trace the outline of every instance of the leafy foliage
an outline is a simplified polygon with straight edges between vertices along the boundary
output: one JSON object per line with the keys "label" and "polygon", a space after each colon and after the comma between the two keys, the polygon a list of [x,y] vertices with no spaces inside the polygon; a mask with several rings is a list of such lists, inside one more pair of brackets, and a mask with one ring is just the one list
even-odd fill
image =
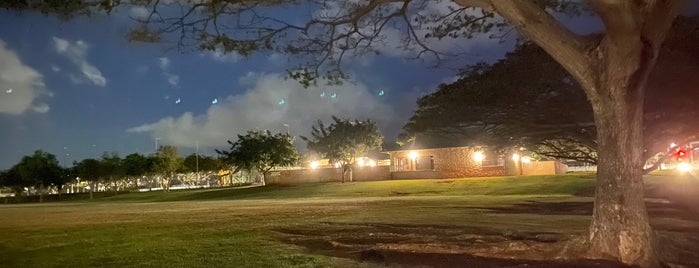
{"label": "leafy foliage", "polygon": [[153,164],[153,171],[163,175],[161,178],[161,185],[165,191],[169,191],[170,181],[172,178],[181,167],[182,166],[183,158],[179,154],[176,147],[169,145],[160,146],[155,154],[152,158]]}
{"label": "leafy foliage", "polygon": [[183,166],[186,172],[206,171],[205,172],[211,171],[215,171],[220,170],[223,166],[220,160],[211,156],[207,156],[199,155],[197,160],[197,154],[192,154],[184,158]]}
{"label": "leafy foliage", "polygon": [[269,130],[263,131],[249,131],[244,135],[238,135],[238,140],[235,142],[227,141],[231,146],[230,151],[220,150],[216,150],[221,156],[224,163],[235,166],[235,173],[242,170],[253,171],[258,171],[262,176],[262,182],[264,185],[266,173],[276,166],[287,166],[297,164],[299,157],[293,142],[293,138],[287,133],[282,133],[272,134]]}
{"label": "leafy foliage", "polygon": [[[524,44],[501,60],[491,65],[480,63],[464,70],[460,79],[454,83],[440,85],[437,91],[418,100],[418,108],[404,128],[403,139],[419,136],[418,141],[440,145],[463,145],[459,144],[442,144],[456,141],[465,141],[466,145],[488,145],[492,147],[524,146],[541,155],[554,158],[570,159],[594,164],[597,160],[597,149],[596,132],[591,107],[582,89],[564,69],[543,50],[532,44]],[[697,113],[697,106],[687,101],[699,97],[691,85],[699,83],[695,74],[699,69],[699,48],[684,45],[687,41],[699,42],[699,32],[690,30],[698,23],[685,18],[678,20],[662,50],[657,68],[651,73],[649,90],[645,108],[645,143],[647,158],[666,149],[668,144],[699,134],[696,124],[687,124]]]}
{"label": "leafy foliage", "polygon": [[332,163],[339,162],[343,169],[343,183],[345,180],[345,174],[347,171],[351,172],[351,167],[359,157],[367,156],[371,152],[376,151],[380,151],[383,138],[375,122],[371,120],[361,121],[357,120],[351,121],[347,119],[339,119],[333,115],[333,123],[326,127],[320,119],[312,128],[311,138],[301,137],[308,145],[308,149],[317,152]]}

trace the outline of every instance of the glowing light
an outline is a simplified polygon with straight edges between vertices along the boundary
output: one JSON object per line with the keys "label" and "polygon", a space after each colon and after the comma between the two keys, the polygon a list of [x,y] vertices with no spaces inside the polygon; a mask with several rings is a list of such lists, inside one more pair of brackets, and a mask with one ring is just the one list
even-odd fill
{"label": "glowing light", "polygon": [[363,167],[365,164],[364,157],[360,157],[357,162],[360,167]]}
{"label": "glowing light", "polygon": [[368,163],[368,166],[373,167],[375,167],[377,164],[375,160],[370,159]]}
{"label": "glowing light", "polygon": [[175,104],[177,104],[181,103],[181,99],[179,97],[175,102]]}
{"label": "glowing light", "polygon": [[312,161],[310,165],[311,169],[315,169],[318,168],[319,164],[318,161]]}
{"label": "glowing light", "polygon": [[335,162],[334,166],[336,167],[334,168],[338,168],[341,167],[341,163],[339,162]]}
{"label": "glowing light", "polygon": [[217,104],[218,103],[218,99],[216,98],[212,100],[211,103],[212,104]]}
{"label": "glowing light", "polygon": [[335,93],[334,92],[331,96],[332,99],[336,99],[337,98],[337,94]]}
{"label": "glowing light", "polygon": [[477,151],[475,152],[474,152],[472,157],[474,161],[479,162],[479,163],[483,161],[484,160],[484,156],[482,152],[481,151]]}
{"label": "glowing light", "polygon": [[285,99],[283,98],[277,103],[280,105],[286,104],[285,103]]}
{"label": "glowing light", "polygon": [[531,158],[527,156],[525,156],[521,158],[521,161],[524,163],[529,163],[531,162]]}
{"label": "glowing light", "polygon": [[677,146],[673,141],[670,145],[671,149],[672,148]]}
{"label": "glowing light", "polygon": [[520,157],[519,154],[515,153],[512,155],[512,159],[515,161],[518,161]]}
{"label": "glowing light", "polygon": [[692,169],[691,165],[685,162],[678,164],[677,169],[681,172],[688,172]]}
{"label": "glowing light", "polygon": [[380,90],[378,94],[378,96],[382,96],[386,94],[385,93],[384,90]]}
{"label": "glowing light", "polygon": [[416,159],[418,157],[418,153],[414,151],[410,151],[408,155],[410,159]]}
{"label": "glowing light", "polygon": [[8,89],[5,91],[7,94],[10,94],[14,91],[10,88],[6,88]]}
{"label": "glowing light", "polygon": [[326,94],[324,93],[326,92],[322,92],[320,95],[321,98],[324,98]]}

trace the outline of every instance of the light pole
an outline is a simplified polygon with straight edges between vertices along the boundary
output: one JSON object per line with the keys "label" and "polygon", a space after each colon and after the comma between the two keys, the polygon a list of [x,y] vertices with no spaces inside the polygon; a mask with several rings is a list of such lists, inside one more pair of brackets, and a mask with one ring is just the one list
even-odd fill
{"label": "light pole", "polygon": [[287,123],[283,124],[286,128],[287,130],[287,135],[291,134],[290,133],[290,128],[289,124],[285,124]]}

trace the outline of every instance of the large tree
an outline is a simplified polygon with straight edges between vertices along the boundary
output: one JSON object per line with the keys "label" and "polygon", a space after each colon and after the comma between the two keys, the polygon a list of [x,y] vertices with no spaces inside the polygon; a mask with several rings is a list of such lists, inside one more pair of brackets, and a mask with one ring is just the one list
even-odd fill
{"label": "large tree", "polygon": [[[385,39],[384,33],[391,30],[403,33],[406,46],[420,49],[420,54],[445,55],[430,47],[427,38],[471,37],[474,33],[494,30],[507,24],[512,26],[524,37],[539,45],[561,65],[580,85],[590,101],[597,131],[598,157],[598,177],[592,221],[586,243],[588,257],[611,258],[630,264],[648,266],[657,265],[653,237],[643,197],[643,107],[649,75],[656,63],[659,50],[673,21],[687,1],[683,0],[588,0],[590,15],[598,17],[604,26],[605,32],[595,37],[583,36],[572,31],[557,19],[561,12],[574,11],[578,1],[548,0],[511,1],[493,0],[454,0],[456,7],[444,9],[431,8],[441,1],[433,0],[309,1],[308,7],[322,9],[305,20],[296,18],[291,23],[278,18],[279,13],[270,14],[270,5],[282,8],[306,1],[241,1],[235,0],[181,2],[180,8],[174,8],[169,1],[146,0],[131,2],[147,6],[151,12],[129,36],[132,40],[149,41],[163,41],[174,35],[178,46],[195,45],[203,49],[220,50],[247,55],[256,51],[274,51],[311,56],[310,67],[291,74],[309,84],[322,74],[331,77],[343,76],[341,68],[344,58],[355,52],[373,52]],[[68,1],[17,0],[2,2],[2,7],[17,9],[34,9],[53,14],[70,15],[96,9],[113,10],[114,6],[127,1],[81,0]]]}
{"label": "large tree", "polygon": [[300,137],[307,142],[308,149],[318,153],[325,158],[328,158],[331,163],[339,163],[342,169],[342,180],[343,184],[347,180],[352,181],[352,167],[360,157],[365,157],[370,153],[380,151],[383,137],[379,131],[376,123],[371,120],[362,121],[356,120],[341,119],[333,116],[333,121],[327,128],[320,119],[312,128],[310,139],[309,137]]}
{"label": "large tree", "polygon": [[[530,43],[525,43],[494,64],[476,64],[464,70],[460,79],[452,83],[440,85],[436,92],[418,99],[418,108],[404,128],[405,139],[416,137],[422,143],[433,143],[451,145],[488,145],[492,147],[524,146],[537,153],[548,157],[569,159],[596,164],[596,131],[591,107],[583,91],[566,71],[541,49]],[[693,85],[699,82],[699,47],[684,45],[688,43],[699,44],[699,33],[694,30],[699,24],[686,17],[677,21],[661,51],[658,66],[650,75],[648,97],[644,110],[644,137],[645,159],[651,158],[657,154],[666,152],[671,142],[681,143],[699,134],[699,125],[689,123],[698,113],[698,108],[691,100],[699,98],[699,91],[693,89]]]}
{"label": "large tree", "polygon": [[216,150],[221,156],[224,163],[235,166],[234,174],[243,170],[259,172],[262,185],[266,185],[266,175],[272,168],[280,166],[291,166],[298,162],[299,157],[293,142],[293,138],[287,133],[281,133],[273,134],[267,130],[262,131],[249,131],[244,135],[238,135],[238,140],[235,142],[227,141],[231,146],[230,151],[222,150]]}

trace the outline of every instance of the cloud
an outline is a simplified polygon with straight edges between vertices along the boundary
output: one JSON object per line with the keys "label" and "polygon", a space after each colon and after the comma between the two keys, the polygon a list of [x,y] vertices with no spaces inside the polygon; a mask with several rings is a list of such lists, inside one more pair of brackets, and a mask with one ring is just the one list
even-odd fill
{"label": "cloud", "polygon": [[52,71],[57,72],[61,71],[61,68],[53,64],[51,64],[50,67]]}
{"label": "cloud", "polygon": [[151,11],[146,8],[142,6],[135,6],[129,9],[129,16],[135,19],[144,20],[142,19],[147,19],[151,12]]}
{"label": "cloud", "polygon": [[48,91],[45,90],[45,85],[43,81],[43,75],[34,69],[24,64],[15,52],[6,48],[5,43],[0,39],[0,113],[16,115],[22,114],[31,109],[37,112],[47,112],[50,107],[46,104],[35,104],[36,99],[43,95],[50,96]]}
{"label": "cloud", "polygon": [[80,40],[73,42],[63,39],[57,37],[53,37],[54,47],[57,53],[66,57],[78,67],[83,77],[79,77],[75,75],[71,75],[71,80],[76,83],[90,83],[94,85],[103,87],[106,86],[107,80],[98,68],[91,64],[86,60],[86,56],[89,46],[84,41]]}
{"label": "cloud", "polygon": [[50,109],[50,108],[47,104],[43,103],[41,103],[36,105],[31,108],[34,112],[41,113],[47,113]]}
{"label": "cloud", "polygon": [[161,57],[158,59],[159,65],[159,66],[162,70],[166,70],[168,69],[170,65],[170,61],[169,58],[165,57]]}
{"label": "cloud", "polygon": [[229,52],[224,52],[223,49],[215,49],[215,50],[207,52],[211,57],[213,59],[220,62],[237,62],[242,59],[243,59],[243,56],[233,51]]}
{"label": "cloud", "polygon": [[174,74],[169,72],[170,64],[171,66],[171,61],[169,58],[165,57],[162,57],[158,58],[158,65],[163,72],[163,74],[166,78],[168,83],[173,86],[178,86],[180,79],[179,75]]}
{"label": "cloud", "polygon": [[[404,121],[395,120],[394,111],[374,92],[363,85],[347,83],[341,86],[330,86],[303,88],[295,81],[285,79],[281,74],[263,74],[249,73],[240,79],[241,84],[250,83],[249,89],[242,94],[229,96],[224,99],[219,98],[218,104],[211,106],[204,114],[185,113],[177,117],[165,117],[153,123],[145,124],[128,129],[132,133],[147,133],[154,137],[158,137],[165,143],[183,147],[193,147],[197,140],[200,146],[217,147],[225,147],[227,140],[233,139],[238,135],[254,129],[268,129],[273,132],[282,132],[287,130],[284,124],[289,124],[291,134],[297,136],[301,135],[308,136],[312,125],[319,119],[329,122],[331,116],[335,115],[342,118],[359,119],[374,119],[381,129],[397,129]],[[300,139],[297,139],[297,145],[301,145]],[[333,99],[332,94],[338,96]],[[320,96],[325,91],[324,97]]]}

